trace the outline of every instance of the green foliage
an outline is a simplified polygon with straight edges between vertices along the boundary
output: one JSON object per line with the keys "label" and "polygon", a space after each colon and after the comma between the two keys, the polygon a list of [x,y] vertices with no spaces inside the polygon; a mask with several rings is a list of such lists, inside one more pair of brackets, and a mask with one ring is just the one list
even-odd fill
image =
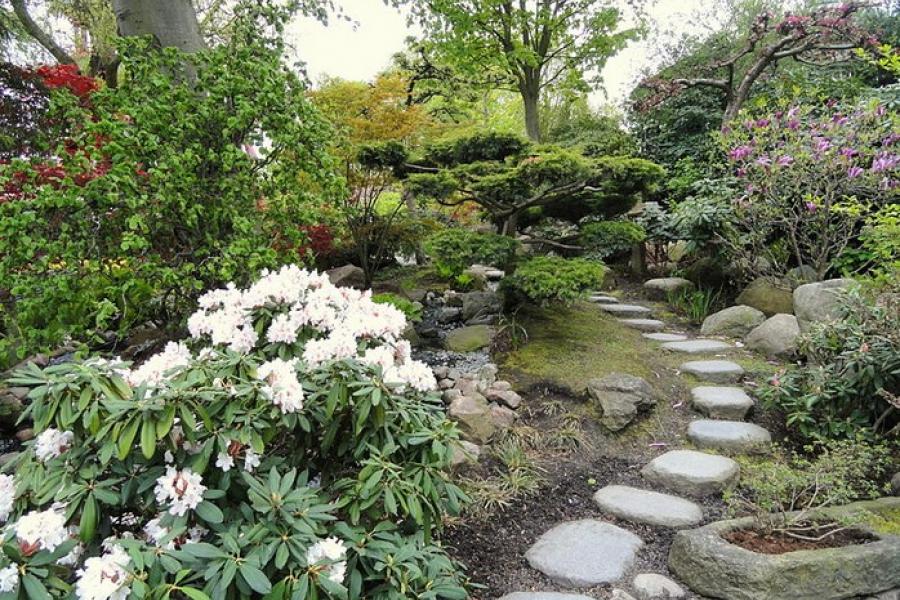
{"label": "green foliage", "polygon": [[721,250],[723,240],[733,235],[735,215],[732,201],[736,194],[735,182],[730,179],[702,179],[690,185],[690,195],[682,201],[675,204],[671,216],[671,224],[674,234],[678,239],[687,241],[687,252],[702,252],[706,254],[718,254]]}
{"label": "green foliage", "polygon": [[[85,104],[62,89],[53,92],[50,120],[56,128],[42,154],[53,157],[64,176],[58,179],[41,176],[47,167],[39,157],[0,165],[0,187],[17,180],[21,184],[22,198],[0,203],[0,280],[12,298],[3,317],[2,354],[17,346],[18,357],[69,338],[78,342],[95,340],[108,329],[123,335],[133,326],[151,321],[163,327],[177,328],[200,290],[229,279],[244,283],[255,271],[297,258],[293,250],[305,240],[297,225],[318,221],[315,204],[329,199],[338,182],[326,152],[329,128],[306,99],[302,81],[281,63],[281,41],[260,36],[251,20],[236,19],[234,41],[195,55],[196,78],[189,83],[177,77],[184,58],[172,50],[156,51],[147,40],[123,40],[120,52],[124,77],[119,87],[99,89]],[[260,160],[249,156],[245,147],[263,147]]]}
{"label": "green foliage", "polygon": [[703,288],[701,289],[684,289],[668,294],[668,303],[677,311],[684,314],[694,323],[699,325],[711,314],[724,307],[721,290]]}
{"label": "green foliage", "polygon": [[[457,432],[430,386],[389,380],[389,367],[353,357],[318,363],[298,358],[328,331],[308,322],[296,331],[296,342],[267,342],[265,335],[245,354],[228,347],[233,338],[206,348],[197,336],[198,354],[174,343],[139,368],[97,358],[39,369],[33,364],[15,374],[12,383],[31,388],[27,413],[38,436],[4,472],[14,474],[15,499],[11,523],[36,510],[59,511],[92,558],[119,546],[128,555],[118,583],[137,597],[161,597],[167,593],[217,600],[242,597],[299,598],[404,598],[463,599],[467,596],[457,567],[431,539],[446,514],[457,514],[466,496],[450,480],[448,471]],[[9,528],[0,546],[0,568],[16,561],[22,574],[19,598],[67,597],[77,566],[55,564],[77,544],[75,539],[54,550],[23,551]],[[294,310],[305,311],[311,294],[335,299],[343,296],[322,277],[295,271],[287,281],[284,271],[246,293],[262,299],[249,314],[251,330],[262,332]],[[401,365],[402,348],[387,340],[366,335],[358,339],[360,357],[366,348],[389,350],[389,359]],[[375,310],[361,293],[343,307],[375,320],[387,312]],[[235,310],[234,294],[222,289],[204,305],[210,310]],[[330,537],[341,555],[310,552]],[[318,316],[343,309],[327,301],[318,304]],[[64,432],[70,437],[61,445],[41,441]],[[389,329],[402,329],[403,322],[391,316]],[[32,579],[51,593],[35,593]],[[203,309],[194,318],[206,319]]]}
{"label": "green foliage", "polygon": [[425,152],[424,159],[426,163],[446,167],[450,167],[478,162],[502,162],[508,158],[520,155],[527,149],[528,143],[519,136],[514,134],[498,132],[486,132],[435,143],[428,147]]}
{"label": "green foliage", "polygon": [[515,302],[530,301],[541,305],[551,302],[570,303],[584,296],[586,292],[598,289],[602,286],[607,269],[602,263],[583,259],[567,259],[549,256],[531,258],[519,265],[514,273],[502,280],[501,286]]}
{"label": "green foliage", "polygon": [[784,411],[787,415],[787,424],[807,439],[854,438],[859,435],[890,437],[900,431],[900,300],[898,280],[894,278],[884,290],[850,291],[844,301],[842,312],[838,320],[813,324],[801,341],[801,351],[807,356],[808,364],[789,371],[762,389],[760,395],[767,405]]}
{"label": "green foliage", "polygon": [[436,270],[441,277],[447,279],[456,277],[462,274],[464,270],[475,264],[487,265],[505,269],[513,263],[519,243],[511,237],[488,233],[480,233],[461,228],[448,228],[427,239],[424,244],[425,251],[434,263]]}
{"label": "green foliage", "polygon": [[646,233],[642,227],[636,223],[625,221],[602,221],[585,224],[581,229],[580,236],[580,243],[593,255],[603,259],[620,256],[631,251],[632,247],[636,244],[642,243],[646,238]]}
{"label": "green foliage", "polygon": [[[775,447],[772,457],[764,460],[740,458],[741,477],[737,488],[726,492],[725,499],[732,514],[752,513],[761,529],[768,532],[781,531],[803,534],[811,519],[821,528],[833,530],[848,523],[828,523],[814,516],[815,510],[846,504],[853,501],[878,497],[883,493],[877,483],[885,474],[891,463],[890,449],[884,445],[870,445],[858,439],[823,443],[806,446],[802,454]],[[822,535],[821,529],[817,532],[809,531],[811,537]]]}
{"label": "green foliage", "polygon": [[372,300],[377,303],[385,304],[389,304],[395,307],[404,314],[408,321],[413,322],[417,322],[421,320],[422,316],[422,310],[421,306],[405,298],[392,293],[382,293],[373,295]]}
{"label": "green foliage", "polygon": [[859,246],[846,249],[836,262],[844,273],[851,274],[865,273],[879,277],[888,278],[900,271],[900,205],[892,204],[880,209],[868,218],[859,236]]}

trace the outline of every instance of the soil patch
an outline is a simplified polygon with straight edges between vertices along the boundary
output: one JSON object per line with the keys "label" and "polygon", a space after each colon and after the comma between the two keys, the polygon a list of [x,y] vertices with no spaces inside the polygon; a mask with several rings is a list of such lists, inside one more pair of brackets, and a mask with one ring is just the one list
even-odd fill
{"label": "soil patch", "polygon": [[816,550],[849,546],[868,543],[877,540],[874,536],[865,532],[853,529],[838,531],[821,539],[816,539],[828,533],[834,527],[822,526],[823,527],[802,532],[803,537],[815,539],[803,539],[789,535],[783,532],[774,532],[768,533],[750,529],[738,530],[730,532],[722,537],[727,541],[742,548],[758,553],[775,555],[802,550]]}

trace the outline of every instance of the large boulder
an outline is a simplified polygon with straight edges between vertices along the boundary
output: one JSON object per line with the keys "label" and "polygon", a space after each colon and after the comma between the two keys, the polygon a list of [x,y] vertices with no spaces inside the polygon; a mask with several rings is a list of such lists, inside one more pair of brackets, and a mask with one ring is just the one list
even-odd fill
{"label": "large boulder", "polygon": [[792,314],[794,310],[794,299],[789,287],[779,281],[763,277],[755,280],[748,285],[736,299],[736,304],[749,306],[763,312],[767,316],[778,314]]}
{"label": "large boulder", "polygon": [[28,393],[28,388],[15,388],[0,389],[0,429],[11,430],[14,428],[20,416],[24,410],[24,401]]}
{"label": "large boulder", "polygon": [[363,269],[357,266],[350,264],[326,271],[330,281],[334,285],[340,287],[350,287],[358,289],[365,289],[365,277]]}
{"label": "large boulder", "polygon": [[797,352],[800,329],[797,318],[793,315],[779,314],[770,318],[750,332],[745,339],[746,347],[764,354],[769,357],[790,358]]}
{"label": "large boulder", "polygon": [[764,312],[749,306],[739,305],[730,307],[708,316],[704,321],[701,327],[701,335],[719,335],[735,337],[742,337],[766,320]]}
{"label": "large boulder", "polygon": [[587,387],[588,394],[598,405],[602,412],[601,423],[612,431],[619,431],[633,421],[640,409],[655,405],[656,401],[652,388],[644,379],[621,373],[613,373],[600,379],[593,379],[588,382]]}
{"label": "large boulder", "polygon": [[656,299],[665,299],[671,294],[686,290],[693,290],[694,284],[687,279],[675,277],[651,279],[645,282],[643,286],[648,297]]}
{"label": "large boulder", "polygon": [[483,445],[489,440],[496,430],[491,408],[486,399],[475,394],[454,399],[451,403],[448,412],[449,418],[457,423],[463,438],[476,444]]}
{"label": "large boulder", "polygon": [[824,321],[838,318],[839,314],[841,293],[853,282],[849,279],[836,279],[802,285],[796,288],[793,293],[793,311],[798,319],[801,332],[807,331],[810,325],[815,322]]}
{"label": "large boulder", "polygon": [[463,295],[462,302],[462,319],[467,322],[480,319],[484,319],[497,314],[501,311],[502,305],[501,298],[497,293],[489,291],[475,291]]}
{"label": "large boulder", "polygon": [[490,346],[493,338],[494,331],[490,326],[484,325],[473,325],[454,330],[448,333],[445,342],[445,347],[450,351],[463,353],[476,351]]}

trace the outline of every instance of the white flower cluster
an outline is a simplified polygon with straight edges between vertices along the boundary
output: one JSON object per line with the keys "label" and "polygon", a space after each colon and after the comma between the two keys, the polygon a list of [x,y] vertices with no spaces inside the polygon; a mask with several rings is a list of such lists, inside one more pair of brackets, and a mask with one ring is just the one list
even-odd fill
{"label": "white flower cluster", "polygon": [[38,435],[35,440],[34,450],[36,456],[42,463],[58,457],[71,448],[74,437],[73,433],[68,431],[63,432],[53,428],[49,428]]}
{"label": "white flower cluster", "polygon": [[307,564],[311,567],[325,564],[325,566],[320,572],[335,583],[342,584],[346,573],[346,547],[344,542],[334,537],[330,537],[317,543],[307,549]]}
{"label": "white flower cluster", "polygon": [[83,568],[78,571],[78,579],[75,585],[76,596],[81,600],[125,600],[131,592],[128,586],[129,576],[127,569],[130,562],[130,558],[125,551],[118,546],[112,545],[108,552],[98,557],[91,557],[86,560]]}
{"label": "white flower cluster", "polygon": [[[214,346],[225,346],[242,353],[251,352],[259,343],[303,344],[300,354],[307,367],[314,368],[328,361],[361,357],[366,363],[379,365],[385,373],[390,372],[390,382],[425,391],[434,390],[437,384],[427,367],[410,359],[408,343],[400,339],[407,323],[404,314],[394,306],[373,302],[371,292],[333,286],[325,274],[310,272],[295,265],[288,265],[275,272],[264,272],[260,280],[245,290],[239,290],[232,284],[225,288],[208,292],[199,300],[200,310],[190,317],[188,324],[191,335],[196,339],[209,339]],[[289,366],[272,362],[263,365],[261,378],[266,379],[275,372],[275,378],[292,386],[294,378],[289,372]],[[302,389],[297,385],[279,401],[275,392],[270,398],[286,412],[294,412],[302,398]],[[255,312],[264,307],[276,313],[265,333],[265,340],[258,340],[254,327]]]}
{"label": "white flower cluster", "polygon": [[[221,452],[217,455],[216,466],[224,472],[230,471],[235,466],[235,457],[239,455],[242,447],[239,443],[233,442],[227,452]],[[244,469],[249,472],[253,471],[261,464],[261,457],[249,445],[244,451]]]}
{"label": "white flower cluster", "polygon": [[15,481],[13,476],[0,474],[0,523],[6,522],[12,512],[15,499]]}
{"label": "white flower cluster", "polygon": [[177,470],[175,467],[169,466],[165,474],[157,479],[155,490],[156,499],[160,504],[170,503],[168,512],[177,516],[182,516],[189,510],[195,509],[203,499],[203,495],[207,488],[202,483],[201,476],[190,469]]}
{"label": "white flower cluster", "polygon": [[170,528],[166,527],[161,524],[162,516],[159,516],[149,521],[144,525],[144,533],[148,541],[153,543],[156,547],[162,547],[166,549],[173,550],[186,543],[199,543],[208,532],[205,528],[198,526],[191,527],[187,532],[187,535],[181,538],[168,541],[165,545],[161,546],[161,542],[170,534]]}
{"label": "white flower cluster", "polygon": [[303,407],[304,392],[296,372],[293,362],[276,358],[261,365],[257,371],[257,378],[267,383],[262,390],[263,394],[285,414],[301,411]]}
{"label": "white flower cluster", "polygon": [[14,563],[0,569],[0,593],[8,593],[12,592],[17,588],[19,576],[18,565]]}
{"label": "white flower cluster", "polygon": [[163,350],[147,359],[141,366],[126,374],[126,379],[130,385],[135,386],[145,384],[149,387],[159,387],[165,384],[169,377],[180,369],[190,365],[192,360],[191,352],[184,343],[169,342]]}
{"label": "white flower cluster", "polygon": [[65,517],[60,507],[55,506],[45,511],[32,511],[23,516],[13,525],[16,535],[24,554],[29,555],[42,550],[52,551],[69,539],[69,531],[65,524]]}

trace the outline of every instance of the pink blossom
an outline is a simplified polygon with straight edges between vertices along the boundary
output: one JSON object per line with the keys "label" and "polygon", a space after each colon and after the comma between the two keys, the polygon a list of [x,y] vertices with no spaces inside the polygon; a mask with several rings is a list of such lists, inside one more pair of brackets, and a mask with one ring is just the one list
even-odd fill
{"label": "pink blossom", "polygon": [[863,169],[857,166],[854,166],[847,170],[847,175],[848,179],[854,179],[860,176],[864,173]]}
{"label": "pink blossom", "polygon": [[753,148],[748,145],[743,145],[735,148],[729,152],[729,156],[733,161],[742,160],[746,158],[752,154]]}
{"label": "pink blossom", "polygon": [[817,208],[818,208],[816,204],[812,202],[807,202],[806,201],[805,206],[808,212],[816,212]]}
{"label": "pink blossom", "polygon": [[795,162],[793,157],[787,155],[783,155],[777,160],[777,164],[783,167],[787,167],[791,165]]}
{"label": "pink blossom", "polygon": [[892,170],[900,163],[900,156],[886,152],[882,152],[877,155],[873,162],[872,169],[875,172],[880,172]]}

